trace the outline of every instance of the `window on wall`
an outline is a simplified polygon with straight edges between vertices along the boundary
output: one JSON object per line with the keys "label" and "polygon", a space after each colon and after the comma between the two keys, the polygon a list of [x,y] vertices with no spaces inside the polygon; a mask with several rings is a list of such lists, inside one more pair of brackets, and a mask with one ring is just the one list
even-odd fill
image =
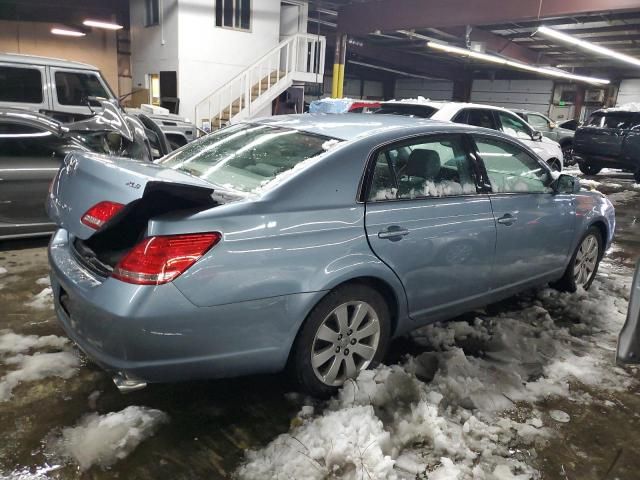
{"label": "window on wall", "polygon": [[251,0],[216,0],[216,26],[220,27],[224,27],[242,30],[250,30],[251,26]]}
{"label": "window on wall", "polygon": [[146,0],[146,8],[145,25],[150,26],[159,25],[159,0]]}

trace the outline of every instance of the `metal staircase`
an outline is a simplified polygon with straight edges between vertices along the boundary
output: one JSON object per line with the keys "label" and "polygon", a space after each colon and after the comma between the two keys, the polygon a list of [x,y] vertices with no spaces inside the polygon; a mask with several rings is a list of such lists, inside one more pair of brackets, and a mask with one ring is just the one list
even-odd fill
{"label": "metal staircase", "polygon": [[295,82],[323,83],[326,45],[325,37],[306,34],[297,34],[285,39],[278,45],[225,84],[198,103],[195,108],[195,118],[199,125],[203,126],[205,121],[210,121],[212,130],[218,129],[233,121],[251,118],[265,109],[276,98]]}

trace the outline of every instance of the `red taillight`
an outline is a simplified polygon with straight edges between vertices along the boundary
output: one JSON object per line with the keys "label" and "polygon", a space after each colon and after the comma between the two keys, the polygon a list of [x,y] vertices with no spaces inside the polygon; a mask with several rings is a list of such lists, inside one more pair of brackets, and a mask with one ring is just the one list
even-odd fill
{"label": "red taillight", "polygon": [[124,208],[124,205],[119,203],[108,201],[102,201],[89,209],[81,218],[82,223],[87,226],[94,229],[98,229],[102,226]]}
{"label": "red taillight", "polygon": [[189,268],[209,250],[220,241],[221,236],[218,232],[207,233],[148,237],[139,243],[117,264],[113,272],[112,277],[128,283],[143,285],[158,285],[172,281]]}

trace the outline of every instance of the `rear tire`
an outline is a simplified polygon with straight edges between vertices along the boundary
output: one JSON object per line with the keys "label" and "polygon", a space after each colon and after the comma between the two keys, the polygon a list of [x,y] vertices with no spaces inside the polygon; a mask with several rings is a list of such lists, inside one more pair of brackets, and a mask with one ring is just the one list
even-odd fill
{"label": "rear tire", "polygon": [[389,342],[390,332],[390,315],[388,306],[382,295],[374,289],[364,285],[354,283],[339,287],[328,294],[313,308],[298,333],[290,356],[288,368],[296,384],[305,392],[316,397],[325,398],[335,394],[343,383],[349,378],[355,377],[361,370],[377,366],[383,358]]}
{"label": "rear tire", "polygon": [[639,169],[635,171],[634,175],[634,179],[635,183],[636,183],[640,184],[640,167]]}
{"label": "rear tire", "polygon": [[559,281],[555,282],[552,286],[560,291],[575,292],[580,285],[585,291],[589,289],[597,273],[600,261],[603,255],[604,242],[600,231],[597,227],[591,226],[581,239],[571,259],[563,276]]}
{"label": "rear tire", "polygon": [[597,167],[583,163],[579,163],[579,168],[582,173],[586,175],[597,175],[602,169],[601,167]]}

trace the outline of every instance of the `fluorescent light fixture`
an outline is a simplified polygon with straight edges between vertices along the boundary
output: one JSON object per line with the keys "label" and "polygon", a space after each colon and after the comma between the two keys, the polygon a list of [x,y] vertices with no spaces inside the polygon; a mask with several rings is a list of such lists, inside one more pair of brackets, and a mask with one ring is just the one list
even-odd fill
{"label": "fluorescent light fixture", "polygon": [[430,48],[466,57],[493,63],[545,75],[585,82],[595,84],[609,84],[610,80],[572,74],[563,70],[546,67],[539,67],[525,64],[494,55],[478,52],[468,49],[454,46],[437,42],[430,41],[426,45]]}
{"label": "fluorescent light fixture", "polygon": [[88,19],[83,22],[83,25],[90,27],[101,28],[111,30],[118,30],[123,28],[123,26],[115,23]]}
{"label": "fluorescent light fixture", "polygon": [[545,26],[540,26],[535,33],[564,42],[603,56],[607,56],[636,66],[640,66],[640,59],[629,56],[598,45],[555,30]]}
{"label": "fluorescent light fixture", "polygon": [[62,28],[56,27],[51,29],[51,33],[55,35],[67,36],[74,37],[82,37],[86,36],[86,33],[76,30],[66,28]]}

